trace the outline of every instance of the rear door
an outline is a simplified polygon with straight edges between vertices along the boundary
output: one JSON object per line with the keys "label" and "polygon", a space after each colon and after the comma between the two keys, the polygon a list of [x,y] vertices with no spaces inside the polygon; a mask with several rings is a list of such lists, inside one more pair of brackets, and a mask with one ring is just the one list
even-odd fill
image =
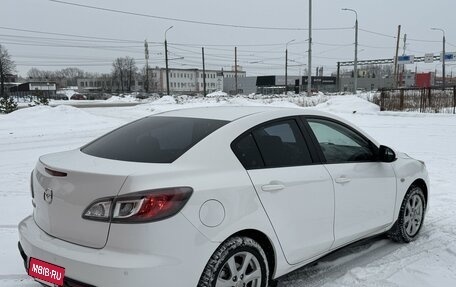
{"label": "rear door", "polygon": [[287,261],[292,265],[320,254],[328,250],[333,242],[334,196],[333,185],[329,174],[323,165],[314,164],[310,151],[296,119],[292,118],[267,123],[255,128],[242,136],[232,144],[233,150],[246,169],[280,242]]}
{"label": "rear door", "polygon": [[335,188],[335,246],[342,245],[379,230],[392,223],[395,205],[396,193],[396,179],[391,163],[385,163],[377,161],[377,147],[360,133],[344,124],[328,118],[306,118],[314,137],[314,139],[321,148],[322,155],[326,162],[325,166],[331,175]]}

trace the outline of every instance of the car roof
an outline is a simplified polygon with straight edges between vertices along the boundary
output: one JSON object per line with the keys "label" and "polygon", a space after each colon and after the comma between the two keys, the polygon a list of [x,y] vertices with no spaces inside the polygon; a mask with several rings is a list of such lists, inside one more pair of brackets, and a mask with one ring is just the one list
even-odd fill
{"label": "car roof", "polygon": [[265,106],[211,106],[207,107],[187,108],[169,111],[154,115],[157,116],[173,116],[178,117],[201,118],[221,120],[232,121],[255,114],[262,113],[280,111],[285,112],[289,111],[290,115],[294,114],[311,115],[327,115],[329,114],[313,109],[295,107],[297,108]]}

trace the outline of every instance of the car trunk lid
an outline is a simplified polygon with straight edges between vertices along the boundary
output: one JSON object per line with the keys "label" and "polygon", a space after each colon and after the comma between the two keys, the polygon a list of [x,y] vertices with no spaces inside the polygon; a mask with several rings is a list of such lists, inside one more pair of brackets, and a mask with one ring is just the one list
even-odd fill
{"label": "car trunk lid", "polygon": [[106,244],[110,226],[110,222],[95,221],[82,218],[84,210],[93,202],[102,198],[117,196],[128,175],[143,168],[145,164],[112,160],[95,157],[85,154],[78,150],[59,153],[42,156],[36,166],[33,178],[35,207],[34,212],[34,218],[38,226],[44,231],[50,235],[69,242],[93,248],[102,248]]}

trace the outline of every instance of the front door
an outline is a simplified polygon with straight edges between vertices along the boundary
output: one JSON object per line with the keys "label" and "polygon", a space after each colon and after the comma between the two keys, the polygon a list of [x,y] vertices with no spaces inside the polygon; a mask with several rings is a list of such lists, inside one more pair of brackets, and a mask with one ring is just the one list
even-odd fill
{"label": "front door", "polygon": [[393,222],[396,194],[396,178],[391,163],[385,163],[377,161],[375,146],[367,139],[356,131],[343,124],[327,119],[318,118],[307,120],[320,146],[326,161],[325,167],[329,172],[333,180],[335,189],[335,225],[334,229],[335,237],[335,247],[345,244],[380,230]]}

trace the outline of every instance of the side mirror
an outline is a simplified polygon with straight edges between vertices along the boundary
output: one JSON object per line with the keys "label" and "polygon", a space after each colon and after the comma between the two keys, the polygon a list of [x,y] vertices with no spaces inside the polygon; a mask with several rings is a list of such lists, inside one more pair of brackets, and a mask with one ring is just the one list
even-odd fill
{"label": "side mirror", "polygon": [[381,145],[379,148],[378,158],[380,162],[384,162],[388,163],[393,162],[397,159],[395,152],[390,148],[386,146]]}

